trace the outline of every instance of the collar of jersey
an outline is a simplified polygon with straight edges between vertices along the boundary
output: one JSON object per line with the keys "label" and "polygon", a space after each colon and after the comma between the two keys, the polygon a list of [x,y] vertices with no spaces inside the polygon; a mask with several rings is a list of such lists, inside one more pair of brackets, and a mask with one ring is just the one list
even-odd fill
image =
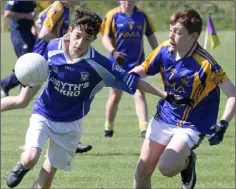
{"label": "collar of jersey", "polygon": [[76,63],[81,61],[82,60],[89,59],[93,57],[94,56],[93,49],[92,49],[90,45],[88,49],[81,57],[80,57],[74,61],[72,62],[68,56],[66,52],[65,41],[69,41],[70,39],[70,34],[68,33],[69,34],[65,34],[62,38],[62,47],[66,61],[68,62],[66,63]]}

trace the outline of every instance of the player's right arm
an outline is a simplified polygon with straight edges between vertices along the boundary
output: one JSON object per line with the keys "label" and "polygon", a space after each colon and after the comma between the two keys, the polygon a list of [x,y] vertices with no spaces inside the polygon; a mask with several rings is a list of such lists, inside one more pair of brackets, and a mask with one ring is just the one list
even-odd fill
{"label": "player's right arm", "polygon": [[49,41],[52,39],[56,38],[56,37],[53,33],[53,29],[57,22],[59,20],[63,13],[64,9],[64,5],[59,2],[54,2],[51,6],[47,12],[47,15],[43,23],[42,22],[42,27],[39,33],[39,39],[41,39],[48,42]]}
{"label": "player's right arm", "polygon": [[34,19],[36,15],[36,13],[35,12],[27,13],[22,13],[14,12],[14,7],[17,6],[18,2],[19,1],[7,1],[6,4],[4,13],[4,17],[6,18],[19,19],[23,19],[34,20]]}
{"label": "player's right arm", "polygon": [[36,93],[37,93],[41,86],[36,86],[32,88],[26,87],[22,87],[22,88],[19,95],[17,96],[8,96],[1,99],[1,112],[16,109],[21,109],[27,107],[30,102],[33,98]]}
{"label": "player's right arm", "polygon": [[114,38],[115,34],[116,36],[114,29],[115,21],[113,18],[114,13],[115,13],[113,9],[112,11],[108,12],[104,19],[102,23],[100,32],[102,36],[102,43],[103,45],[106,49],[114,58],[117,62],[118,64],[122,64],[123,61],[127,55],[125,53],[117,51],[116,48],[116,42]]}
{"label": "player's right arm", "polygon": [[108,12],[104,19],[103,20],[101,27],[100,34],[101,32],[102,38],[102,43],[109,53],[111,53],[115,48],[115,47],[112,41],[113,35],[114,35],[112,30],[113,14],[110,13],[112,12]]}

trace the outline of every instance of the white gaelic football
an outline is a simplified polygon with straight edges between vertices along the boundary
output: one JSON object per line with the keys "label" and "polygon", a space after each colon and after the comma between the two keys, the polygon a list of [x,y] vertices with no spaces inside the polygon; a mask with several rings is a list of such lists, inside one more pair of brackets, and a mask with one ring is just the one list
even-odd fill
{"label": "white gaelic football", "polygon": [[23,55],[17,60],[17,61],[15,65],[15,74],[20,83],[26,86],[31,86],[31,87],[35,86],[42,85],[45,80],[47,79],[49,72],[49,67],[47,62],[44,57],[36,53],[27,53]]}

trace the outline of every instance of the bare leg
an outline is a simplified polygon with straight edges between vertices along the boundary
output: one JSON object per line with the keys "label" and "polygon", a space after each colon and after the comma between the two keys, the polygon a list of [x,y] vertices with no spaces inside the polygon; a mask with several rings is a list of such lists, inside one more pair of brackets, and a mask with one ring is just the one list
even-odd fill
{"label": "bare leg", "polygon": [[105,130],[113,130],[114,122],[118,108],[119,103],[122,96],[122,91],[117,89],[111,88],[110,91],[108,99],[106,105],[106,113],[105,111],[106,117]]}
{"label": "bare leg", "polygon": [[141,132],[146,130],[147,129],[148,121],[148,111],[147,104],[145,96],[145,93],[138,90],[137,90],[134,96],[136,111],[137,116],[139,121],[139,127]]}
{"label": "bare leg", "polygon": [[184,168],[186,168],[188,162],[186,161],[190,153],[190,149],[187,143],[182,139],[177,136],[174,135],[170,142],[163,153],[160,158],[159,165],[159,169],[161,173],[165,176],[171,177],[176,175],[181,172]]}
{"label": "bare leg", "polygon": [[137,165],[135,172],[134,182],[133,187],[136,189],[142,189],[151,188],[151,178],[152,174],[155,169],[161,155],[165,148],[165,146],[155,142],[145,139],[141,150],[140,158]]}
{"label": "bare leg", "polygon": [[39,177],[32,186],[31,188],[34,189],[47,189],[51,188],[51,185],[54,177],[56,173],[57,169],[52,166],[48,161],[45,161],[42,168],[41,169],[39,176]]}

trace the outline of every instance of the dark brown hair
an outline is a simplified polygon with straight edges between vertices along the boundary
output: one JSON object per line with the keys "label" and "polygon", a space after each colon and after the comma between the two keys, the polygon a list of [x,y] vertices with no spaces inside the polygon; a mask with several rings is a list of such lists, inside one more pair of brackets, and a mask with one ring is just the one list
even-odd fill
{"label": "dark brown hair", "polygon": [[100,30],[101,25],[102,21],[101,17],[95,13],[91,11],[89,10],[91,9],[76,9],[76,13],[71,26],[72,28],[73,29],[78,26],[83,28],[86,33],[90,35],[94,35],[96,37],[98,33]]}
{"label": "dark brown hair", "polygon": [[173,14],[170,18],[170,22],[169,20],[170,25],[173,25],[177,23],[178,22],[180,23],[188,30],[189,34],[196,32],[200,35],[202,30],[202,20],[200,16],[196,10],[192,9],[185,9],[187,10],[177,12]]}

